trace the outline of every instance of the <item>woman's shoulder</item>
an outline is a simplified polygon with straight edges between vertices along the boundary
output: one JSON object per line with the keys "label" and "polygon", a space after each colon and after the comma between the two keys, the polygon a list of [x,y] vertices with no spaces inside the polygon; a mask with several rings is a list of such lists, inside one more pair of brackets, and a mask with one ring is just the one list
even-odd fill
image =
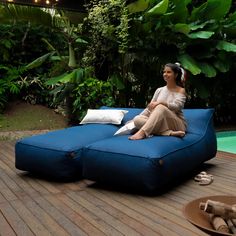
{"label": "woman's shoulder", "polygon": [[157,90],[161,90],[167,87],[168,86],[160,86],[162,87],[158,87]]}
{"label": "woman's shoulder", "polygon": [[175,93],[181,95],[186,95],[186,93],[185,88],[178,86],[172,89],[168,89],[166,86],[162,88],[166,88],[166,91],[171,93]]}
{"label": "woman's shoulder", "polygon": [[164,86],[162,87],[158,87],[155,92],[156,93],[160,93],[160,91],[161,91],[166,87]]}
{"label": "woman's shoulder", "polygon": [[185,88],[179,86],[177,87],[175,92],[181,94],[186,95],[186,93]]}

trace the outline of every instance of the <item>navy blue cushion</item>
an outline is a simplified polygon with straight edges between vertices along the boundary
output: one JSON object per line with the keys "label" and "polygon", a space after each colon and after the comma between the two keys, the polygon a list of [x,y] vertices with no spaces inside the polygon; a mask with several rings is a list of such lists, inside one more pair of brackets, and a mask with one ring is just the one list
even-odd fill
{"label": "navy blue cushion", "polygon": [[81,153],[82,148],[90,143],[112,136],[117,131],[118,127],[114,125],[94,124],[87,124],[49,132],[48,133],[25,138],[17,142],[15,146],[15,162],[16,168],[34,173],[40,174],[46,177],[53,177],[65,180],[80,177],[82,172]]}
{"label": "navy blue cushion", "polygon": [[215,156],[216,152],[216,138],[212,120],[214,109],[191,109],[189,110],[184,110],[184,114],[188,123],[188,131],[184,138],[161,136],[156,136],[142,140],[129,140],[127,136],[117,136],[92,143],[86,146],[83,150],[83,176],[88,179],[107,183],[116,184],[133,188],[142,188],[150,190],[160,189],[168,183],[187,173],[195,168],[205,161]]}
{"label": "navy blue cushion", "polygon": [[213,121],[212,120],[208,118],[212,118],[213,117],[214,109],[208,108],[210,109],[185,109],[184,108],[183,113],[188,125],[187,126],[187,132],[189,133],[193,133],[201,135],[205,133],[207,128],[208,128],[209,123]]}

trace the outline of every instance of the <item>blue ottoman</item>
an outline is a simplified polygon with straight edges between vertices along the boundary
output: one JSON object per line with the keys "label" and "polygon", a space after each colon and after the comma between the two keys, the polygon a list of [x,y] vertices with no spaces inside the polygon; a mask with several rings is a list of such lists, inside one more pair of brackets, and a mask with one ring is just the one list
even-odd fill
{"label": "blue ottoman", "polygon": [[83,177],[95,181],[113,185],[125,186],[129,188],[142,189],[152,191],[161,189],[167,185],[197,168],[202,163],[214,157],[217,149],[216,144],[216,137],[213,125],[213,109],[184,109],[184,115],[188,124],[188,129],[184,138],[173,137],[169,136],[154,136],[151,138],[140,140],[129,140],[127,136],[116,136],[101,140],[91,143],[84,148],[82,155]]}

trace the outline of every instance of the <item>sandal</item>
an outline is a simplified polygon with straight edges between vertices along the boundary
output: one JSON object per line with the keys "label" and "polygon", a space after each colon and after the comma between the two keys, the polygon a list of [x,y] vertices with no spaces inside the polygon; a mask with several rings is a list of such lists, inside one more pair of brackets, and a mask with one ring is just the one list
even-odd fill
{"label": "sandal", "polygon": [[199,185],[208,185],[212,183],[214,179],[212,175],[208,174],[207,173],[203,171],[204,172],[200,172],[200,174],[196,175],[194,178],[195,181],[199,182]]}
{"label": "sandal", "polygon": [[212,183],[214,179],[213,180],[213,176],[209,175],[208,176],[202,177],[203,178],[199,181],[199,185],[208,185]]}
{"label": "sandal", "polygon": [[198,182],[202,179],[201,178],[209,174],[206,173],[208,172],[201,171],[203,172],[201,172],[197,175],[194,177],[194,180]]}

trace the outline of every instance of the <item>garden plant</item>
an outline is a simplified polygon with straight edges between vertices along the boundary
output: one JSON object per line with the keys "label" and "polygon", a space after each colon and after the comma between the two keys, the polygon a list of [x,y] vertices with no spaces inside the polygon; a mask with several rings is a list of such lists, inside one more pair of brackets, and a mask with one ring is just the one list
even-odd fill
{"label": "garden plant", "polygon": [[235,104],[236,85],[234,74],[236,67],[235,59],[236,45],[236,17],[235,6],[232,0],[198,0],[142,0],[125,2],[121,0],[105,1],[92,0],[86,7],[88,13],[80,12],[72,14],[66,11],[58,9],[47,9],[5,4],[0,6],[1,35],[0,48],[2,56],[0,60],[0,107],[2,112],[10,99],[21,97],[30,102],[46,104],[51,107],[64,106],[72,121],[80,119],[88,108],[97,108],[102,105],[140,107],[145,106],[144,101],[150,100],[150,96],[156,88],[162,84],[161,74],[163,65],[168,62],[180,62],[188,72],[188,77],[186,84],[188,95],[187,107],[214,107],[216,122],[223,123],[236,121]]}

